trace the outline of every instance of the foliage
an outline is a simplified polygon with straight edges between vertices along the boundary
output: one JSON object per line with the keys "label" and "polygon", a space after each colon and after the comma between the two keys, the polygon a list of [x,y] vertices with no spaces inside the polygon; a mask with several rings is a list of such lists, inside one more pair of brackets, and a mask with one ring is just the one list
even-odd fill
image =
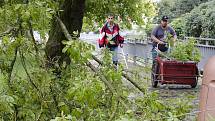
{"label": "foliage", "polygon": [[181,38],[182,39],[185,35],[185,27],[186,29],[185,23],[185,19],[182,17],[174,19],[173,18],[173,22],[172,20],[171,25],[174,29],[177,35],[177,38]]}
{"label": "foliage", "polygon": [[159,10],[158,15],[160,15],[155,18],[156,22],[159,22],[161,16],[166,15],[170,17],[170,21],[172,26],[174,27],[177,34],[179,38],[183,38],[184,36],[203,37],[214,38],[214,24],[214,7],[215,1],[213,0],[167,0],[163,0],[158,4]]}
{"label": "foliage", "polygon": [[186,16],[186,20],[185,24],[186,28],[185,29],[188,36],[200,37],[209,37],[214,38],[215,31],[214,30],[215,25],[214,20],[215,16],[214,12],[215,10],[213,6],[215,5],[215,1],[213,0],[212,1],[204,3],[200,5],[194,9],[188,14]]}
{"label": "foliage", "polygon": [[[57,9],[57,4],[54,2],[50,2],[49,0],[43,1],[45,0],[39,0],[29,1],[29,3],[20,3],[16,1],[14,1],[18,3],[10,4],[13,3],[12,0],[11,1],[4,4],[5,5],[0,8],[0,22],[1,26],[0,28],[0,32],[3,32],[9,29],[19,29],[17,28],[21,27],[23,32],[25,29],[26,31],[32,28],[35,30],[39,31],[42,36],[44,37],[45,33],[47,33],[50,27],[50,25],[49,23],[52,18],[52,16],[54,13],[55,9]],[[31,26],[29,25],[30,23],[31,25]]]}
{"label": "foliage", "polygon": [[[176,18],[172,20],[171,25],[175,28],[176,34],[177,32],[178,37],[182,38],[184,36],[203,37],[207,37],[214,38],[214,25],[215,25],[213,21],[214,19],[214,7],[215,1],[213,0],[209,0],[209,2],[206,1],[208,0],[202,1],[197,0],[194,2],[191,0],[182,2],[178,2],[178,1],[174,3],[174,1],[169,2],[168,0],[164,0],[159,3],[160,7],[160,17],[165,14],[170,16],[170,18]],[[164,8],[164,5],[168,5],[169,7],[169,9]],[[183,5],[182,7],[178,7],[176,6],[180,6]],[[186,7],[186,5],[189,5],[189,7]]]}
{"label": "foliage", "polygon": [[[42,36],[50,30],[51,17],[55,15],[60,3],[49,0],[32,0],[34,1],[11,0],[5,1],[4,5],[0,9],[1,40],[0,49],[0,116],[1,120],[6,121],[16,120],[20,121],[29,120],[72,120],[99,120],[121,120],[125,119],[138,120],[150,120],[154,119],[159,120],[168,120],[170,117],[174,119],[183,119],[180,115],[190,111],[190,104],[180,101],[172,106],[166,105],[163,101],[159,99],[156,92],[151,93],[147,91],[145,92],[144,96],[130,100],[127,98],[131,91],[122,84],[122,66],[116,71],[112,64],[110,57],[110,52],[106,49],[102,55],[104,65],[97,68],[98,72],[93,72],[87,65],[87,63],[92,61],[91,54],[94,50],[94,46],[83,42],[75,38],[70,41],[62,41],[65,46],[62,52],[67,53],[71,60],[71,64],[64,63],[60,66],[57,62],[53,62],[54,68],[48,68],[46,57],[44,50],[44,43],[40,44],[36,44],[33,37],[30,33],[34,30],[38,31]],[[108,81],[115,91],[116,92],[111,92],[107,85],[100,79],[102,74]],[[129,15],[141,11],[130,11]],[[146,4],[146,8],[152,6]],[[124,1],[125,6],[127,3],[129,1]],[[153,9],[149,8],[145,11]],[[165,114],[166,118],[162,118]],[[175,106],[175,105],[180,106],[180,108]],[[138,16],[136,16],[138,22]],[[96,64],[92,64],[96,67]]]}
{"label": "foliage", "polygon": [[173,0],[162,0],[158,3],[158,7],[159,11],[158,9],[158,15],[155,19],[156,22],[160,22],[162,16],[166,15],[170,18],[173,18],[174,14],[172,10],[172,8],[175,4],[175,1]]}
{"label": "foliage", "polygon": [[[130,120],[129,121],[149,120],[153,119],[155,121],[161,121],[159,120],[166,121],[178,121],[183,119],[186,117],[185,112],[189,112],[192,107],[192,103],[189,98],[184,100],[179,99],[159,100],[158,99],[157,91],[152,93],[148,93],[143,97],[137,97],[137,98],[133,103],[133,109],[131,110],[127,110],[125,114],[120,116],[115,120],[118,121]],[[61,117],[57,117],[54,119],[51,120],[54,121],[58,121],[63,120],[67,121],[70,119],[76,120],[76,118],[69,115],[68,116],[62,115]]]}
{"label": "foliage", "polygon": [[170,19],[177,18],[184,14],[188,13],[194,8],[199,5],[199,4],[204,3],[208,1],[212,1],[210,0],[162,0],[158,3],[159,13],[158,11],[157,21],[158,22],[163,15],[166,15],[170,17]]}
{"label": "foliage", "polygon": [[[84,26],[88,26],[87,28],[92,30],[94,27],[91,25],[95,25],[92,23],[97,23],[100,27],[106,22],[106,18],[108,13],[112,13],[115,14],[117,23],[121,23],[121,21],[124,27],[125,24],[128,28],[131,24],[131,22],[134,22],[138,24],[138,25],[142,25],[146,24],[152,20],[152,17],[156,15],[156,7],[155,3],[151,2],[151,0],[108,0],[104,1],[96,0],[87,0],[86,5],[86,11],[84,19]],[[121,20],[118,20],[117,16],[119,16],[122,21]],[[94,28],[96,29],[98,29],[98,28]]]}
{"label": "foliage", "polygon": [[196,43],[195,39],[191,39],[193,38],[190,39],[185,42],[179,42],[175,43],[175,46],[176,47],[172,48],[170,55],[173,58],[180,61],[192,61],[199,62],[201,58],[200,52],[198,48],[195,47]]}
{"label": "foliage", "polygon": [[151,33],[154,28],[155,28],[156,24],[147,24],[146,28],[146,32],[148,36],[151,36]]}
{"label": "foliage", "polygon": [[[177,115],[183,114],[190,111],[189,103],[185,103],[185,100],[178,102],[174,105],[167,105],[159,99],[156,92],[150,93],[147,90],[143,97],[138,97],[131,100],[127,99],[128,96],[131,90],[127,89],[122,82],[122,68],[120,67],[117,73],[114,67],[110,66],[112,62],[110,58],[110,53],[108,49],[104,50],[103,61],[105,66],[98,68],[100,73],[93,73],[84,63],[92,57],[89,55],[94,48],[93,46],[76,40],[65,42],[63,43],[66,45],[63,51],[69,54],[73,64],[65,66],[64,64],[58,68],[62,71],[60,76],[54,73],[52,69],[48,69],[44,65],[45,60],[41,57],[38,61],[33,52],[33,47],[28,46],[31,44],[23,38],[19,38],[23,43],[21,44],[19,52],[20,54],[17,58],[16,63],[14,66],[13,74],[10,85],[8,85],[7,74],[1,67],[1,79],[2,89],[1,96],[0,115],[3,120],[11,120],[15,119],[20,120],[48,120],[52,119],[57,121],[60,120],[109,120],[107,119],[120,120],[126,119],[133,120],[153,119],[160,120],[168,120],[173,113],[174,119],[181,119],[182,117]],[[117,91],[116,93],[112,93],[104,83],[99,78],[99,74],[103,74]],[[119,101],[119,97],[116,95],[120,95],[125,101],[128,108],[124,107]],[[14,53],[10,55],[6,53],[9,57],[13,57]],[[31,80],[36,86],[35,88],[30,82]],[[4,60],[4,62],[10,63],[10,60]],[[42,47],[40,51],[42,55],[43,53]],[[12,44],[8,44],[8,46],[15,46]],[[23,69],[27,67],[27,71]],[[11,51],[5,51],[9,53]],[[140,78],[136,79],[140,81]],[[175,107],[176,105],[180,107]],[[22,55],[23,52],[24,58]],[[29,47],[29,49],[25,48]],[[5,67],[9,67],[9,65]]]}
{"label": "foliage", "polygon": [[166,31],[163,33],[167,36],[166,37],[164,41],[166,44],[167,42],[169,47],[170,45],[171,49],[173,47],[175,42],[174,39],[173,35]]}

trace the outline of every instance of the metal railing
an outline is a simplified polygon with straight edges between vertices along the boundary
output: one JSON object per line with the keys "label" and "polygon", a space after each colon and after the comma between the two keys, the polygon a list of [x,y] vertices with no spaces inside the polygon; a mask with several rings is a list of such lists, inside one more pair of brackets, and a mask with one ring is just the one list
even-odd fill
{"label": "metal railing", "polygon": [[[144,59],[149,59],[151,58],[151,54],[152,44],[151,39],[152,38],[148,37],[144,40],[136,39],[127,39],[127,42],[125,48],[124,46],[125,52],[125,53],[134,58],[139,57],[146,58]],[[198,64],[198,68],[201,70],[203,70],[204,66],[208,59],[209,58],[214,55],[215,55],[215,39],[207,38],[193,38],[197,40],[197,45],[195,46],[199,49],[202,56],[200,62]],[[185,37],[184,40],[185,41],[194,37]]]}
{"label": "metal railing", "polygon": [[191,38],[195,38],[193,39],[197,40],[197,44],[199,45],[203,45],[210,46],[208,45],[212,46],[215,46],[215,39],[209,38],[193,37],[185,37],[185,40],[187,40]]}

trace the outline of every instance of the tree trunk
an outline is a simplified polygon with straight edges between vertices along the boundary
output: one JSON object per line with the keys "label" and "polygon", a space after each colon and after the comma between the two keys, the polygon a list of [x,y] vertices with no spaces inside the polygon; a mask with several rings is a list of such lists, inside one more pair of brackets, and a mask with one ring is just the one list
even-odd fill
{"label": "tree trunk", "polygon": [[[83,20],[85,5],[85,0],[65,0],[62,6],[61,10],[64,10],[60,13],[59,17],[65,25],[69,32],[73,37],[73,31],[77,31],[80,33],[82,28]],[[49,38],[47,43],[46,45],[46,49],[45,51],[49,62],[58,61],[59,65],[60,64],[64,61],[66,61],[68,64],[70,61],[69,57],[65,54],[62,53],[62,50],[64,46],[62,43],[63,40],[66,40],[66,37],[65,37],[63,32],[62,31],[59,23],[56,18],[54,18],[51,30],[49,34]]]}
{"label": "tree trunk", "polygon": [[5,3],[4,0],[0,0],[0,6],[1,8],[4,4]]}

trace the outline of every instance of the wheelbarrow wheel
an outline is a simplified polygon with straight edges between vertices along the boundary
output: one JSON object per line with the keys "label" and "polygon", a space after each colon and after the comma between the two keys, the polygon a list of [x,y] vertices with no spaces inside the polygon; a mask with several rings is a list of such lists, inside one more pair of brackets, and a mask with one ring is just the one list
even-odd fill
{"label": "wheelbarrow wheel", "polygon": [[154,62],[153,62],[151,76],[151,81],[152,87],[156,88],[158,84],[157,76],[158,72],[158,65],[156,61]]}
{"label": "wheelbarrow wheel", "polygon": [[191,88],[195,88],[197,85],[198,81],[198,77],[196,77],[194,82],[191,86]]}
{"label": "wheelbarrow wheel", "polygon": [[157,88],[158,82],[156,78],[155,74],[152,73],[151,76],[152,80],[151,78],[152,87]]}
{"label": "wheelbarrow wheel", "polygon": [[192,83],[191,88],[195,88],[197,86],[198,82],[199,71],[197,65],[196,67],[196,77],[193,84]]}

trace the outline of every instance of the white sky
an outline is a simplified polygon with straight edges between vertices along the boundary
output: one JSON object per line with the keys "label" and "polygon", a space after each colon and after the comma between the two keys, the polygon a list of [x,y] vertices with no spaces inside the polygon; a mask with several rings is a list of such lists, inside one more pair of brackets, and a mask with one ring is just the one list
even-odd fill
{"label": "white sky", "polygon": [[154,2],[159,2],[161,0],[151,0]]}

